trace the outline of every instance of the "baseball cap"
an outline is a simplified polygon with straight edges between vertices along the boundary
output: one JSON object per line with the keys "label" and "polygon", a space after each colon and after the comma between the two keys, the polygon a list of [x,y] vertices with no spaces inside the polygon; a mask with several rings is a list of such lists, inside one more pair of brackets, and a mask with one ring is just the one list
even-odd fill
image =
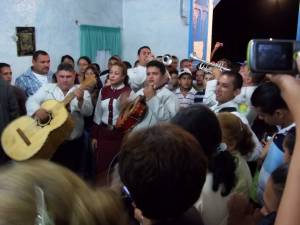
{"label": "baseball cap", "polygon": [[179,73],[178,77],[180,78],[181,76],[186,74],[187,75],[193,76],[192,75],[191,71],[187,68],[184,68],[180,70]]}

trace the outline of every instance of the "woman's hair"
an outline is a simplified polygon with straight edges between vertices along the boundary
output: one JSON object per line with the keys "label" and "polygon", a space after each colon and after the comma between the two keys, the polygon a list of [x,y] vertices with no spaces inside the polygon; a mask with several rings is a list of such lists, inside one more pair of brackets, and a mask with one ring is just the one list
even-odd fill
{"label": "woman's hair", "polygon": [[253,152],[254,148],[255,148],[255,144],[252,138],[252,134],[247,125],[242,122],[237,116],[232,113],[228,112],[221,112],[223,113],[218,113],[217,117],[219,121],[222,131],[222,140],[228,147],[241,153],[241,155],[246,155],[252,152]]}
{"label": "woman's hair", "polygon": [[77,176],[66,168],[44,160],[30,160],[30,161],[18,163],[13,163],[0,169],[0,225],[17,225],[21,224],[28,225],[33,225],[39,216],[40,209],[42,209],[40,202],[44,200],[45,204],[44,209],[55,225],[92,225],[109,224],[114,225],[126,223],[126,216],[124,215],[121,201],[112,191],[104,190],[95,191],[91,189]]}
{"label": "woman's hair", "polygon": [[198,105],[194,105],[183,109],[179,111],[171,121],[171,123],[175,124],[181,127],[192,134],[199,142],[206,155],[208,159],[208,169],[213,175],[213,190],[217,191],[221,184],[223,187],[221,194],[224,196],[228,195],[234,186],[235,184],[235,164],[234,157],[227,151],[219,151],[219,147],[221,143],[222,134],[220,126],[217,118],[214,112],[213,112],[205,105],[200,104]]}
{"label": "woman's hair", "polygon": [[121,68],[122,69],[122,73],[125,77],[124,79],[124,83],[125,85],[129,85],[129,78],[127,74],[127,66],[121,61],[117,61],[113,63],[112,66],[117,66]]}
{"label": "woman's hair", "polygon": [[85,56],[81,56],[77,61],[77,63],[78,65],[80,60],[84,60],[89,64],[91,64],[91,59],[89,57]]}
{"label": "woman's hair", "polygon": [[65,59],[69,59],[70,60],[74,63],[74,60],[72,56],[68,55],[65,55],[61,57],[61,62],[59,63],[63,63]]}

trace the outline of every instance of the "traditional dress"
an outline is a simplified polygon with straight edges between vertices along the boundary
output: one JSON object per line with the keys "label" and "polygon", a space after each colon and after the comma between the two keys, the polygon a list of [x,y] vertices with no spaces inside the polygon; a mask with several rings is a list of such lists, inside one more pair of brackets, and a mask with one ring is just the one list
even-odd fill
{"label": "traditional dress", "polygon": [[131,88],[122,84],[114,89],[112,86],[107,86],[102,89],[99,95],[95,110],[94,119],[94,125],[92,131],[92,135],[93,139],[97,139],[98,143],[97,149],[95,155],[96,158],[97,174],[101,176],[101,174],[105,176],[105,173],[109,167],[112,161],[119,151],[123,136],[123,132],[119,131],[115,129],[115,125],[120,112],[119,98],[121,94],[131,92]]}

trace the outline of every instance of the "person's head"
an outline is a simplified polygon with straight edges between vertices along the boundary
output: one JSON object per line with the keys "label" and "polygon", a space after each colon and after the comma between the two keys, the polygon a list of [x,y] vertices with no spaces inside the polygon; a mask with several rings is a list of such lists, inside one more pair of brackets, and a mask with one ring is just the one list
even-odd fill
{"label": "person's head", "polygon": [[283,141],[284,157],[284,159],[285,163],[289,164],[291,160],[291,156],[292,157],[295,145],[295,132],[292,131],[288,133],[285,137]]}
{"label": "person's head", "polygon": [[117,86],[123,83],[126,85],[128,85],[128,81],[127,68],[125,64],[120,61],[116,61],[111,67],[109,71],[108,80],[109,78],[110,84],[110,85],[115,86]]}
{"label": "person's head", "polygon": [[61,62],[59,63],[69,64],[73,66],[74,67],[75,66],[75,62],[72,56],[68,55],[65,55],[61,57]]}
{"label": "person's head", "polygon": [[74,86],[76,74],[74,69],[72,65],[68,64],[60,64],[57,69],[56,73],[55,74],[57,82],[58,87],[64,92],[66,92]]}
{"label": "person's head", "polygon": [[191,71],[192,71],[192,61],[189,59],[182,59],[180,62],[180,69],[187,68]]}
{"label": "person's head", "polygon": [[241,153],[243,155],[247,155],[252,152],[253,152],[255,145],[252,139],[252,134],[247,125],[244,124],[240,119],[240,118],[233,114],[228,112],[217,113],[217,115],[222,131],[222,140],[227,146],[229,151],[237,151]]}
{"label": "person's head", "polygon": [[205,75],[204,71],[200,70],[198,70],[195,72],[195,76],[196,84],[200,86],[204,85],[204,75]]}
{"label": "person's head", "polygon": [[101,70],[99,64],[97,63],[93,63],[91,64],[95,69],[96,67],[97,73],[98,74],[100,74]]}
{"label": "person's head", "polygon": [[173,88],[174,88],[178,87],[179,83],[178,82],[178,70],[175,70],[171,72],[170,77],[171,75],[170,83]]}
{"label": "person's head", "polygon": [[[122,204],[112,191],[104,190],[94,191],[85,184],[79,177],[69,170],[52,162],[44,160],[30,160],[30,161],[14,163],[1,167],[0,179],[0,224],[8,224],[12,225],[27,224],[37,224],[37,220],[46,213],[50,220],[56,225],[89,225],[108,224],[113,225],[120,224],[125,224],[126,218],[123,213]],[[44,201],[46,206],[42,206]],[[46,224],[50,224],[46,219]]]}
{"label": "person's head", "polygon": [[192,74],[190,70],[186,68],[182,69],[181,70],[179,73],[179,78],[178,78],[180,89],[185,91],[189,91],[192,87]]}
{"label": "person's head", "polygon": [[90,64],[92,65],[90,65],[87,67],[85,72],[84,73],[83,80],[88,79],[96,79],[97,81],[97,85],[100,82],[99,73],[97,69],[94,65]]}
{"label": "person's head", "polygon": [[77,61],[77,64],[79,71],[80,74],[84,74],[84,73],[86,69],[91,63],[91,61],[89,57],[85,56],[81,56]]}
{"label": "person's head", "polygon": [[216,99],[220,105],[221,104],[222,104],[232,100],[238,95],[240,94],[240,92],[243,82],[241,75],[237,73],[231,72],[224,72],[218,79],[217,84],[216,91]]}
{"label": "person's head", "polygon": [[175,217],[183,213],[195,203],[199,197],[206,177],[206,160],[201,147],[195,138],[189,133],[174,125],[168,124],[161,124],[136,132],[131,133],[123,142],[120,153],[119,160],[119,171],[121,180],[128,189],[136,205],[143,213],[148,219],[161,220]]}
{"label": "person's head", "polygon": [[171,67],[171,71],[174,71],[178,69],[178,60],[177,56],[173,55],[170,57],[172,58],[172,62],[170,66]]}
{"label": "person's head", "polygon": [[166,73],[166,69],[163,63],[156,60],[151,60],[153,61],[148,62],[146,66],[146,72],[147,76],[146,80],[148,84],[157,87],[161,86],[167,78]]}
{"label": "person's head", "polygon": [[50,58],[47,52],[46,52],[42,50],[38,50],[33,53],[32,62],[32,67],[33,71],[39,74],[43,75],[47,75],[49,71],[50,67]]}
{"label": "person's head", "polygon": [[128,69],[132,68],[132,67],[131,63],[127,61],[123,61],[124,65],[125,64],[127,68]]}
{"label": "person's head", "polygon": [[115,55],[113,56],[111,56],[108,61],[108,65],[107,63],[108,70],[110,70],[112,65],[118,62],[121,62],[121,60],[119,56]]}
{"label": "person's head", "polygon": [[150,47],[146,46],[143,46],[139,48],[137,53],[139,62],[138,63],[143,66],[144,66],[149,62],[149,58],[151,54],[151,50]]}
{"label": "person's head", "polygon": [[270,125],[280,125],[285,124],[286,119],[289,119],[290,115],[288,108],[285,102],[281,96],[280,90],[274,83],[268,82],[267,83],[263,83],[258,86],[253,93],[251,98],[251,102],[253,106],[254,106],[259,118],[263,120],[264,120],[264,122]]}
{"label": "person's head", "polygon": [[206,87],[208,81],[213,80],[215,79],[214,75],[211,73],[205,73],[204,78],[204,86]]}
{"label": "person's head", "polygon": [[264,204],[264,206],[261,211],[264,215],[267,215],[273,212],[277,212],[284,189],[287,177],[288,171],[288,166],[286,165],[282,165],[273,172],[272,173],[267,182],[263,196]]}
{"label": "person's head", "polygon": [[11,83],[12,77],[12,71],[10,65],[6,63],[0,63],[0,76],[1,76],[3,80],[8,81],[6,82]]}
{"label": "person's head", "polygon": [[222,138],[222,134],[221,130],[216,114],[212,111],[205,105],[194,105],[187,108],[181,110],[171,119],[171,123],[172,123],[181,127],[192,134],[198,141],[202,147],[206,156],[208,159],[208,167],[209,171],[213,174],[213,191],[217,191],[221,185],[222,188],[221,193],[224,196],[228,195],[234,186],[235,184],[235,164],[233,156],[231,155],[229,151],[220,151],[221,142]]}

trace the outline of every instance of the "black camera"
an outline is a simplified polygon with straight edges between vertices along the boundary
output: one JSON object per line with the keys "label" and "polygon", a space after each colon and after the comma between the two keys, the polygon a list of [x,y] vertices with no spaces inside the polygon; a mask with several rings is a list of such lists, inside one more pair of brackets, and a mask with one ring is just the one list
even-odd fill
{"label": "black camera", "polygon": [[300,50],[300,42],[292,40],[283,40],[261,39],[254,39],[249,42],[247,52],[247,59],[250,70],[255,73],[275,73],[297,74],[297,68],[296,63],[294,59],[294,54]]}

